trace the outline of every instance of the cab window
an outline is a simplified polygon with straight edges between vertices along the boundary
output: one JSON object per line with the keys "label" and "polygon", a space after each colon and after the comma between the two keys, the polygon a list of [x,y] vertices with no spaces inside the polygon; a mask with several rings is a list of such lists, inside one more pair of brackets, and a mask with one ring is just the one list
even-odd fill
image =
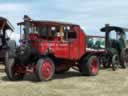
{"label": "cab window", "polygon": [[48,27],[37,27],[37,31],[41,36],[42,37],[46,38],[48,35]]}
{"label": "cab window", "polygon": [[116,40],[117,38],[117,33],[115,31],[111,31],[109,35],[110,39],[112,40]]}
{"label": "cab window", "polygon": [[73,27],[69,26],[65,26],[64,29],[64,38],[65,40],[69,40],[76,39],[76,33],[73,29]]}

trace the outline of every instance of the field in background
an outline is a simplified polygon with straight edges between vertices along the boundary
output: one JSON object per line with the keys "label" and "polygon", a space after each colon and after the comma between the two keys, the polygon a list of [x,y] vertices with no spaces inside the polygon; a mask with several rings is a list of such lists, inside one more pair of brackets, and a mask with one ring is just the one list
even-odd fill
{"label": "field in background", "polygon": [[78,72],[71,70],[70,71],[65,73],[66,74],[59,75],[55,75],[55,78],[54,76],[53,80],[46,82],[36,82],[34,74],[33,76],[26,76],[23,81],[19,81],[15,82],[9,81],[4,72],[0,72],[0,96],[128,96],[128,69],[120,69],[115,72],[110,69],[106,69],[108,70],[100,70],[99,74],[97,76],[93,77],[89,77],[83,76]]}

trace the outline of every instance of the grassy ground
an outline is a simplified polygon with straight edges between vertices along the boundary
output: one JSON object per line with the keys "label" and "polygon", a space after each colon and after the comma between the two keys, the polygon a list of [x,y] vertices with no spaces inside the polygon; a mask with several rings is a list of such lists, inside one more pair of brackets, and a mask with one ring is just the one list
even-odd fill
{"label": "grassy ground", "polygon": [[23,81],[19,81],[15,82],[9,81],[4,72],[0,72],[0,96],[128,96],[128,69],[120,69],[115,72],[110,69],[106,69],[108,70],[100,70],[99,74],[96,76],[92,77],[80,76],[82,75],[78,72],[72,71],[72,70],[61,75],[55,75],[55,78],[54,76],[53,80],[46,82],[36,82],[35,80],[35,76],[26,76]]}

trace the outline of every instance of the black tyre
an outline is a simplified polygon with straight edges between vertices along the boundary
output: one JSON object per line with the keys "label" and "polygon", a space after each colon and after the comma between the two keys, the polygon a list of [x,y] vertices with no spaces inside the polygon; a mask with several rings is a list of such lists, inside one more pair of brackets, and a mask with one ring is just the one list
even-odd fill
{"label": "black tyre", "polygon": [[55,66],[53,62],[50,58],[46,57],[47,58],[41,58],[37,61],[36,68],[36,74],[38,81],[47,81],[51,79],[52,79],[53,75],[54,77],[55,70]]}
{"label": "black tyre", "polygon": [[83,75],[92,76],[94,76],[98,74],[99,68],[99,61],[97,57],[95,56],[90,56],[87,58],[85,57],[80,65],[80,69]]}
{"label": "black tyre", "polygon": [[[16,63],[15,65],[15,59],[13,58],[8,58],[7,62],[6,60],[5,71],[9,80],[15,81],[16,80],[22,80],[24,77],[25,73],[20,73],[19,71],[22,67],[17,65]],[[24,68],[24,70],[25,70],[25,69]]]}
{"label": "black tyre", "polygon": [[112,68],[114,72],[119,66],[120,60],[119,61],[119,56],[115,54],[115,55],[112,56]]}
{"label": "black tyre", "polygon": [[124,48],[121,52],[120,60],[121,59],[120,61],[122,62],[120,64],[122,68],[124,68],[128,67],[128,49],[126,48]]}

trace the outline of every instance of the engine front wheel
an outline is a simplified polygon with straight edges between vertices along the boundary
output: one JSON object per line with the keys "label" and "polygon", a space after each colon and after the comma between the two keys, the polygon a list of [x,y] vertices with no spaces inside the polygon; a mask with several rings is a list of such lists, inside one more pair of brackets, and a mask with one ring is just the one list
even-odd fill
{"label": "engine front wheel", "polygon": [[[15,64],[15,59],[14,58],[8,58],[8,60],[6,61],[6,65],[5,65],[5,71],[9,80],[16,81],[16,80],[22,80],[24,77],[25,73],[24,73],[25,72],[25,68],[23,68],[22,66],[19,66],[19,65]],[[24,72],[23,71],[24,71]]]}
{"label": "engine front wheel", "polygon": [[37,61],[36,68],[36,74],[38,81],[48,81],[48,80],[52,79],[53,76],[55,72],[55,66],[53,62],[50,58],[46,57],[47,58],[41,58]]}
{"label": "engine front wheel", "polygon": [[120,64],[122,68],[124,68],[128,67],[128,49],[126,48],[124,48],[121,52],[121,58],[120,56],[121,60],[121,64]]}
{"label": "engine front wheel", "polygon": [[119,66],[120,60],[119,61],[119,56],[115,54],[114,56],[113,54],[112,61],[112,68],[114,72]]}

